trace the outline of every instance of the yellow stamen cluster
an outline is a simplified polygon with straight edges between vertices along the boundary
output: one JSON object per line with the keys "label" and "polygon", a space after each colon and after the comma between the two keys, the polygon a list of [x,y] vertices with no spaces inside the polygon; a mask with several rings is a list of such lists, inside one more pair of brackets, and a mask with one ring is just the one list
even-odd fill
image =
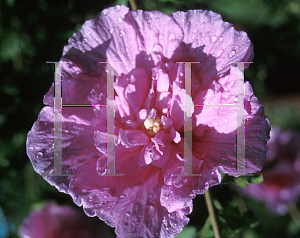
{"label": "yellow stamen cluster", "polygon": [[154,136],[156,133],[160,131],[161,127],[161,122],[159,118],[159,117],[154,118],[156,119],[151,118],[147,118],[144,122],[144,126],[150,136]]}

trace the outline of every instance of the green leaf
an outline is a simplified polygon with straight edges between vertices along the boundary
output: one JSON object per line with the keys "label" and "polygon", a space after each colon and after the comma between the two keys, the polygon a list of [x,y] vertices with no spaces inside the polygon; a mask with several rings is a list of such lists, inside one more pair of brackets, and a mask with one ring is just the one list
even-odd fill
{"label": "green leaf", "polygon": [[123,5],[128,6],[128,0],[117,0],[115,4],[116,5]]}
{"label": "green leaf", "polygon": [[191,238],[195,238],[196,236],[196,234],[197,230],[195,226],[186,226],[188,227],[184,227],[182,232],[175,237],[178,238],[184,238],[188,237]]}
{"label": "green leaf", "polygon": [[223,208],[221,204],[217,199],[213,199],[213,203],[216,209],[221,210],[223,210]]}
{"label": "green leaf", "polygon": [[263,176],[262,174],[258,175],[253,175],[252,173],[250,177],[250,175],[245,175],[237,177],[230,176],[228,175],[222,174],[222,180],[221,184],[228,184],[232,183],[240,187],[247,187],[249,183],[252,184],[258,184],[262,182],[263,182]]}
{"label": "green leaf", "polygon": [[236,177],[238,178],[234,178],[234,184],[235,184],[240,187],[247,187],[249,183],[248,179],[245,177]]}
{"label": "green leaf", "polygon": [[260,175],[256,177],[252,177],[250,180],[250,183],[254,184],[258,184],[263,182],[264,178],[263,180],[263,176],[261,173]]}
{"label": "green leaf", "polygon": [[245,230],[249,229],[253,229],[259,225],[258,221],[254,219],[254,214],[250,211],[248,211],[242,214],[239,212],[237,208],[232,206],[233,205],[229,205],[224,211],[217,213],[219,228],[222,234],[222,237],[241,237],[241,233]]}
{"label": "green leaf", "polygon": [[197,235],[197,238],[209,238],[214,237],[213,232],[211,226],[211,221],[209,216],[208,216],[205,223],[200,231]]}

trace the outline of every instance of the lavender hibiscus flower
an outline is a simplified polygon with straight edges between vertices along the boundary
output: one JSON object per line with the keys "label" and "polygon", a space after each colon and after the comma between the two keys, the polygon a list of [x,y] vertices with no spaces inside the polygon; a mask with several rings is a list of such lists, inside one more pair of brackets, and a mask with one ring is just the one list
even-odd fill
{"label": "lavender hibiscus flower", "polygon": [[31,211],[29,215],[25,218],[19,230],[19,234],[21,238],[58,238],[56,237],[65,238],[90,238],[101,237],[110,238],[114,236],[106,230],[104,226],[87,217],[81,212],[74,209],[68,206],[61,206],[56,204],[52,202],[47,202],[49,203],[44,204],[42,208]]}
{"label": "lavender hibiscus flower", "polygon": [[266,158],[266,165],[272,167],[262,171],[265,180],[261,183],[256,185],[250,184],[245,188],[239,188],[238,191],[242,194],[247,195],[265,203],[271,212],[281,215],[287,214],[289,204],[296,201],[300,194],[300,135],[298,132],[290,130],[282,131],[277,128],[272,128],[270,140],[267,144],[268,151]]}
{"label": "lavender hibiscus flower", "polygon": [[[130,11],[126,6],[117,6],[104,10],[94,18],[84,23],[81,30],[73,35],[64,49],[61,61],[69,63],[62,63],[62,104],[70,104],[93,105],[93,107],[62,107],[62,172],[72,176],[45,176],[53,172],[54,162],[53,144],[54,138],[54,87],[44,96],[44,103],[49,106],[44,107],[28,135],[27,151],[35,170],[60,191],[70,194],[77,205],[82,206],[88,216],[97,216],[111,226],[116,228],[117,237],[175,237],[190,220],[185,216],[192,212],[192,199],[214,185],[219,184],[221,179],[220,172],[236,175],[236,149],[237,111],[236,107],[217,106],[213,107],[196,106],[208,104],[236,104],[238,79],[243,79],[243,74],[232,62],[246,62],[251,60],[253,56],[252,45],[245,32],[236,31],[231,24],[222,21],[221,16],[210,11],[192,10],[185,12],[177,12],[169,16],[160,12]],[[270,128],[269,122],[264,115],[263,108],[253,93],[250,83],[246,82],[244,104],[246,156],[245,173],[252,173],[262,169],[266,151],[265,147]],[[104,64],[98,62],[123,62],[115,64],[115,91],[114,134],[107,135],[107,125],[114,122],[107,120],[105,104],[107,97],[107,74]],[[184,173],[184,113],[192,115],[192,173],[202,176],[175,176]],[[202,62],[192,66],[192,108],[189,112],[185,111],[184,101],[186,97],[184,65],[176,62]],[[125,176],[100,176],[106,173],[107,149],[107,140],[109,136],[114,138],[115,172]]]}

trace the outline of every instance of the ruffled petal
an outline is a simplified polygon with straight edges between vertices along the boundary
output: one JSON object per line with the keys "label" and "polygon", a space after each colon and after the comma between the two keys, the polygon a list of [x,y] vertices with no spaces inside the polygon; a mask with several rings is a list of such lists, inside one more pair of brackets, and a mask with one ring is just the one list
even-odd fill
{"label": "ruffled petal", "polygon": [[[209,89],[198,94],[195,100],[195,104],[199,105],[195,110],[193,124],[194,127],[193,132],[201,143],[196,149],[199,156],[204,155],[211,154],[212,159],[218,163],[223,165],[223,169],[230,174],[235,174],[236,148],[237,108],[237,80],[243,80],[243,74],[236,68],[232,66],[230,75],[226,76],[218,81],[213,83]],[[244,104],[245,108],[244,112],[245,118],[245,155],[246,159],[245,164],[245,173],[253,173],[261,170],[265,160],[266,149],[265,146],[269,136],[270,124],[264,115],[264,110],[262,106],[254,95],[250,84],[246,81],[245,86]],[[219,159],[225,158],[228,164],[224,166],[224,162]],[[212,151],[204,148],[208,146]],[[224,155],[221,152],[223,149]]]}
{"label": "ruffled petal", "polygon": [[[192,200],[196,194],[202,194],[210,187],[220,183],[221,179],[220,172],[236,175],[236,132],[237,128],[236,101],[242,95],[237,95],[237,80],[243,80],[243,74],[229,61],[246,61],[251,59],[252,53],[251,44],[245,32],[237,32],[230,24],[222,22],[220,15],[207,11],[198,10],[174,13],[171,17],[159,12],[130,11],[126,6],[117,6],[106,9],[84,24],[81,30],[73,35],[64,49],[62,61],[62,97],[64,106],[62,110],[62,172],[72,176],[46,176],[53,172],[54,162],[53,140],[54,112],[53,86],[46,95],[43,102],[51,107],[45,107],[28,135],[27,152],[36,171],[61,191],[70,194],[77,205],[82,206],[88,216],[97,216],[116,229],[117,237],[175,237],[189,221],[186,215],[192,211]],[[246,160],[245,165],[245,173],[252,173],[261,169],[264,162],[265,148],[270,125],[264,114],[263,108],[253,93],[251,86],[246,81],[244,100]],[[115,78],[115,108],[114,133],[107,136],[107,117],[106,113],[107,95],[107,83],[106,62],[114,62]],[[202,176],[181,176],[184,172],[184,142],[182,138],[184,127],[185,117],[192,118],[192,153],[192,172]],[[192,97],[186,95],[184,66],[180,61],[202,61],[192,65]],[[115,171],[108,171],[107,150],[107,137],[114,137]],[[115,172],[115,176],[106,176],[106,172]],[[189,110],[184,106],[190,104]]]}
{"label": "ruffled petal", "polygon": [[136,130],[124,130],[120,129],[119,134],[119,140],[121,144],[127,148],[129,148],[135,146],[147,145],[150,140],[148,136],[145,132]]}
{"label": "ruffled petal", "polygon": [[129,75],[130,79],[130,83],[127,86],[125,92],[125,97],[135,114],[138,115],[138,114],[141,108],[142,109],[149,91],[151,82],[148,78],[145,69],[141,68],[135,68]]}
{"label": "ruffled petal", "polygon": [[192,199],[195,198],[196,194],[203,194],[205,190],[206,190],[215,185],[220,183],[221,179],[220,172],[225,172],[221,170],[223,169],[217,167],[216,163],[208,161],[203,157],[201,161],[193,155],[192,162],[192,173],[199,176],[184,176],[184,164],[182,150],[178,148],[173,150],[169,161],[165,165],[163,169],[164,181],[165,185],[162,187],[161,200],[162,205],[166,207],[169,212],[189,206],[192,204]]}
{"label": "ruffled petal", "polygon": [[136,237],[138,233],[140,237],[171,237],[177,235],[188,222],[186,215],[192,210],[187,211],[178,209],[170,214],[161,204],[159,200],[161,186],[163,185],[160,180],[160,170],[152,165],[140,167],[136,161],[142,149],[133,151],[121,149],[119,144],[115,146],[116,160],[116,174],[124,174],[124,176],[101,176],[100,168],[105,168],[106,162],[106,156],[99,157],[99,151],[105,155],[104,147],[99,145],[105,141],[105,137],[103,133],[99,131],[96,136],[98,145],[97,148],[93,145],[94,133],[97,127],[104,131],[99,124],[93,125],[86,121],[84,121],[74,115],[69,117],[63,117],[63,134],[62,151],[63,155],[62,166],[62,173],[72,175],[70,176],[45,176],[52,173],[54,166],[53,142],[54,114],[53,109],[49,107],[45,107],[41,112],[39,118],[28,135],[27,146],[27,151],[35,169],[39,173],[51,184],[57,187],[57,190],[70,194],[77,205],[83,207],[87,215],[92,216],[97,216],[111,226],[116,227],[116,232],[119,237]]}
{"label": "ruffled petal", "polygon": [[[191,98],[191,97],[186,94],[186,90],[180,87],[177,82],[173,81],[173,96],[171,100],[170,115],[171,119],[173,120],[173,124],[174,128],[178,131],[180,131],[185,122],[184,120],[185,116],[190,117],[191,117],[194,112],[194,104]],[[190,104],[190,106],[187,112],[185,106],[186,104]],[[186,99],[188,99],[187,101],[186,103]]]}
{"label": "ruffled petal", "polygon": [[[188,218],[184,215],[189,214],[184,210],[179,209],[170,214],[160,203],[159,198],[161,184],[160,179],[160,170],[150,165],[145,167],[139,167],[136,162],[138,152],[134,153],[124,153],[121,160],[119,154],[115,157],[120,159],[116,165],[116,173],[123,172],[125,177],[120,176],[112,177],[108,176],[104,177],[99,176],[93,168],[95,167],[95,161],[90,161],[85,167],[79,168],[76,175],[70,184],[71,189],[70,193],[77,205],[82,205],[85,211],[88,216],[97,216],[111,226],[116,228],[116,232],[119,237],[172,237],[181,232],[183,226],[187,224]],[[101,162],[105,163],[105,159]]]}
{"label": "ruffled petal", "polygon": [[[69,108],[73,115],[69,116],[62,116],[62,164],[62,174],[72,174],[76,172],[78,168],[77,166],[84,166],[85,163],[91,159],[98,158],[98,152],[94,145],[94,132],[96,128],[104,130],[104,127],[100,120],[95,119],[92,108]],[[69,187],[70,176],[52,176],[54,168],[54,152],[57,148],[54,148],[54,109],[49,107],[44,107],[40,113],[39,117],[28,134],[27,143],[27,153],[31,161],[36,172],[42,175],[44,179],[54,186],[60,191],[68,193]],[[89,115],[91,121],[87,121],[78,116],[82,114]],[[73,112],[77,109],[77,113]],[[66,114],[71,114],[70,112]]]}
{"label": "ruffled petal", "polygon": [[248,62],[252,60],[253,56],[253,48],[249,39],[246,33],[242,31],[236,31],[231,24],[222,21],[222,16],[211,11],[201,10],[189,10],[186,12],[176,12],[172,14],[172,16],[180,26],[184,33],[184,37],[183,41],[189,50],[189,54],[192,58],[188,61],[200,61],[201,63],[200,67],[194,66],[198,68],[197,76],[202,77],[202,83],[206,84],[208,82],[214,77],[223,75],[230,68],[231,62]]}
{"label": "ruffled petal", "polygon": [[157,11],[149,12],[144,12],[140,10],[129,12],[128,8],[124,6],[116,6],[104,10],[94,18],[85,22],[80,31],[76,33],[70,38],[69,43],[64,49],[63,57],[73,60],[79,59],[83,52],[89,52],[89,61],[95,68],[99,67],[99,61],[120,62],[115,64],[115,70],[118,75],[129,73],[132,69],[144,65],[146,69],[153,64],[153,59],[157,57],[157,53],[161,54],[165,57],[170,58],[175,50],[179,45],[183,37],[182,31],[174,19],[167,15]]}

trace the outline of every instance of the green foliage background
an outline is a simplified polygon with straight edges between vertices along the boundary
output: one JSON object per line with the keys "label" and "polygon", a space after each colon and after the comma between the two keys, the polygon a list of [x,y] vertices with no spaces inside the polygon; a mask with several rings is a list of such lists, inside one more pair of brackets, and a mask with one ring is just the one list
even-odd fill
{"label": "green foliage background", "polygon": [[[59,61],[63,47],[72,33],[79,30],[84,21],[91,18],[105,8],[119,4],[129,5],[127,0],[109,1],[81,0],[29,0],[25,1],[7,0],[0,0],[0,189],[0,203],[9,226],[9,237],[16,237],[19,225],[31,209],[48,200],[55,200],[60,204],[68,204],[75,207],[70,197],[57,191],[34,172],[25,151],[26,136],[42,107],[43,96],[49,89],[53,80],[53,66],[45,61]],[[300,7],[300,2],[296,0],[169,0],[140,0],[136,3],[141,10],[158,10],[169,14],[176,11],[185,11],[189,9],[207,9],[220,13],[224,20],[235,24],[236,28],[246,31],[254,46],[255,57],[251,66],[245,72],[246,80],[250,81],[256,94],[265,107],[267,116],[272,124],[284,128],[300,129]],[[281,217],[268,212],[262,204],[247,198],[240,197],[225,180],[223,184],[210,189],[212,194],[221,231],[223,237],[266,238],[288,237],[293,238],[300,237],[300,229],[288,214]],[[178,237],[213,237],[207,210],[203,196],[198,196],[194,201],[194,211],[190,216],[191,222]],[[241,204],[247,208],[247,213],[241,213]],[[248,182],[240,180],[240,185]]]}

